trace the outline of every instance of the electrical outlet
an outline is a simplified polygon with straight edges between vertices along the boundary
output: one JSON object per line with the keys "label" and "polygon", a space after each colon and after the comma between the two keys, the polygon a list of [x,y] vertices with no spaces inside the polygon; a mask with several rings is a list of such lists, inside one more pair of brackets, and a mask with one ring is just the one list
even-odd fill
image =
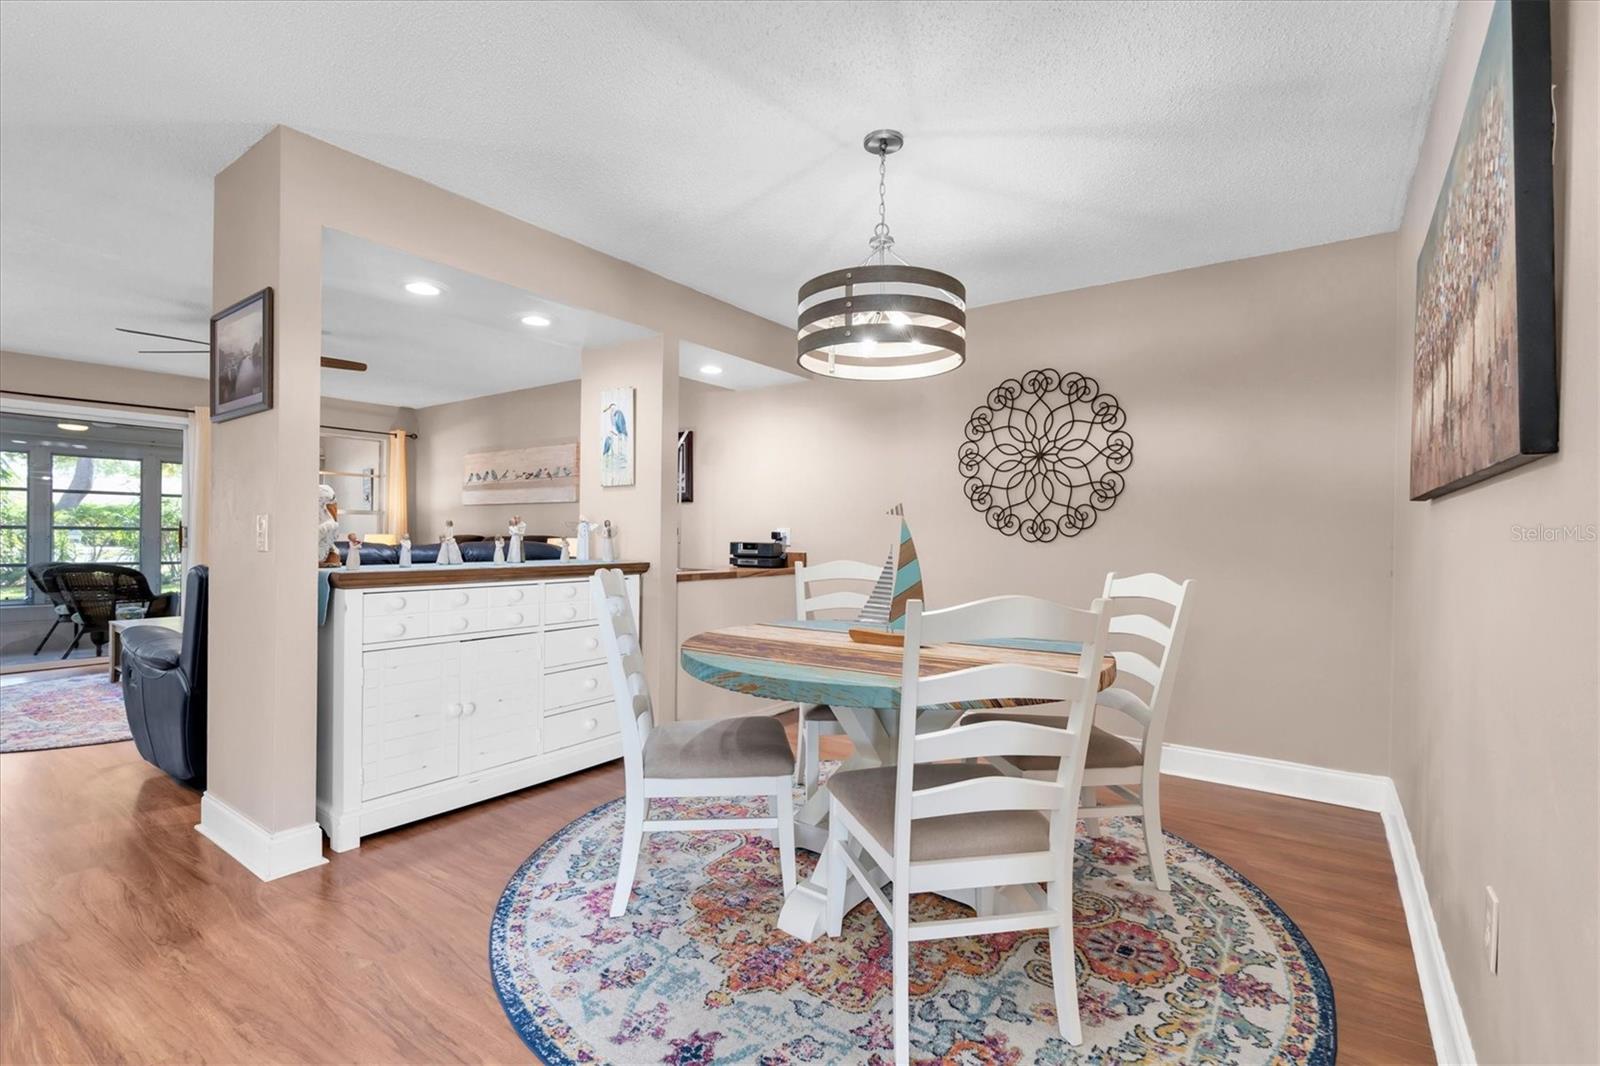
{"label": "electrical outlet", "polygon": [[790,529],[786,527],[780,527],[772,531],[772,536],[774,540],[782,542],[786,547],[789,545],[791,536]]}
{"label": "electrical outlet", "polygon": [[256,514],[255,519],[255,526],[256,548],[257,552],[269,552],[269,516],[265,514]]}
{"label": "electrical outlet", "polygon": [[1499,899],[1494,889],[1485,885],[1485,902],[1483,936],[1483,946],[1488,969],[1491,974],[1498,973],[1498,953],[1500,926]]}

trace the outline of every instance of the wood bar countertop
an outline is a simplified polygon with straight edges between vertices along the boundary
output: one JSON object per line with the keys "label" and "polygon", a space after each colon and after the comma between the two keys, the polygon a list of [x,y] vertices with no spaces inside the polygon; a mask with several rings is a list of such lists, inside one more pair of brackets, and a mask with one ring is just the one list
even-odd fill
{"label": "wood bar countertop", "polygon": [[449,566],[426,563],[403,568],[396,565],[368,565],[352,570],[341,568],[331,570],[329,581],[332,587],[342,589],[367,589],[478,583],[490,583],[585,577],[602,568],[616,568],[627,574],[643,574],[650,568],[647,562],[580,562],[572,560],[549,560],[517,564],[471,563]]}
{"label": "wood bar countertop", "polygon": [[675,579],[680,583],[701,581],[737,579],[772,576],[794,575],[796,563],[806,563],[807,555],[804,551],[788,551],[789,565],[779,568],[736,567],[732,565],[722,567],[698,569],[679,569]]}

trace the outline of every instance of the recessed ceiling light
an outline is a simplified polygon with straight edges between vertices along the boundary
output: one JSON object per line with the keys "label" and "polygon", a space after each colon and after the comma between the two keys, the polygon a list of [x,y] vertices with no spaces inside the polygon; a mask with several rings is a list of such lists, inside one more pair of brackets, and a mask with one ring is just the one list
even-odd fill
{"label": "recessed ceiling light", "polygon": [[700,371],[703,375],[712,376],[720,375],[723,371],[721,367],[716,365],[708,364],[701,367]]}
{"label": "recessed ceiling light", "polygon": [[551,320],[543,315],[535,314],[529,314],[521,317],[520,321],[527,326],[540,328],[550,326]]}
{"label": "recessed ceiling light", "polygon": [[65,431],[78,432],[86,432],[90,429],[89,425],[73,422],[57,422],[57,428]]}
{"label": "recessed ceiling light", "polygon": [[437,285],[431,282],[423,280],[416,280],[405,284],[405,290],[414,295],[430,297],[440,295],[442,289]]}

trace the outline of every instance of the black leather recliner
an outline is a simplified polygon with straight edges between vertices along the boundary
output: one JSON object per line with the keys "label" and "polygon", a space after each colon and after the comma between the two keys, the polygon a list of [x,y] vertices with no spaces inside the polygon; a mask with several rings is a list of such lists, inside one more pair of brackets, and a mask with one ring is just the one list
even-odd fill
{"label": "black leather recliner", "polygon": [[159,626],[132,626],[122,632],[122,687],[129,726],[139,755],[188,787],[204,788],[206,759],[206,671],[209,574],[206,566],[195,566],[187,573],[183,603],[183,626],[181,634]]}

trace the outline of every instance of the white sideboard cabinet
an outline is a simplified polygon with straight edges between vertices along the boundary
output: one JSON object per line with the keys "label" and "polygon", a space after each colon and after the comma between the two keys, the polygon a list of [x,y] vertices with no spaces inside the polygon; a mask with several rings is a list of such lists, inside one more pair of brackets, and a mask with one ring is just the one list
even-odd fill
{"label": "white sideboard cabinet", "polygon": [[[621,756],[618,728],[586,578],[597,565],[555,561],[547,563],[396,567],[373,566],[331,574],[331,603],[319,639],[317,818],[336,852],[356,848],[363,836],[535,784]],[[640,581],[647,564],[620,562],[637,615]]]}

